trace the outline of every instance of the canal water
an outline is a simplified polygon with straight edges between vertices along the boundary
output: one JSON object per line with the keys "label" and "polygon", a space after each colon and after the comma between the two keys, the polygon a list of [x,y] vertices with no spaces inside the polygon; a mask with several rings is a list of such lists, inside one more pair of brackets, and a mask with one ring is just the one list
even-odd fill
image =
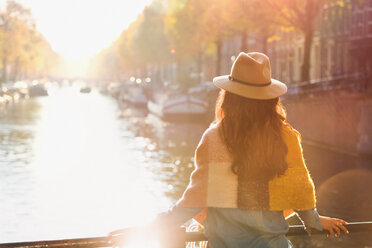
{"label": "canal water", "polygon": [[10,106],[0,119],[0,242],[85,237],[106,235],[115,229],[149,222],[159,212],[167,209],[176,201],[186,186],[193,163],[192,159],[193,153],[206,124],[164,123],[156,117],[137,110],[120,109],[115,100],[94,91],[90,94],[81,94],[75,87],[60,89],[50,96],[29,99]]}
{"label": "canal water", "polygon": [[[89,94],[80,94],[78,88],[66,87],[57,90],[49,96],[24,100],[10,106],[0,114],[0,242],[103,236],[116,229],[147,223],[158,213],[165,210],[174,204],[181,195],[186,186],[193,167],[193,156],[195,148],[203,132],[208,126],[208,122],[179,122],[173,123],[165,122],[143,110],[119,106],[114,98],[100,94],[95,91]],[[325,152],[304,145],[305,157],[317,187],[318,207],[322,214],[344,218],[349,221],[372,220],[371,172],[362,168],[350,168],[324,179],[324,171],[332,169],[325,157]],[[335,240],[322,237],[296,237],[291,240],[299,247],[372,247],[371,234],[351,234]],[[340,163],[345,159],[338,157]]]}

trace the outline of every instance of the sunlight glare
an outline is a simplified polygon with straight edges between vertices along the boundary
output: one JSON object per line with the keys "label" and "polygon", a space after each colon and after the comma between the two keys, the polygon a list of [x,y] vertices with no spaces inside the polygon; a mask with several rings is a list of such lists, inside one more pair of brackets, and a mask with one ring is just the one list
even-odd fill
{"label": "sunlight glare", "polygon": [[[37,28],[46,38],[57,52],[66,58],[76,60],[83,57],[90,56],[98,52],[102,49],[110,45],[120,34],[137,16],[145,6],[149,4],[152,0],[122,1],[111,0],[101,1],[79,0],[81,1],[69,0],[60,1],[56,0],[18,0],[17,2],[30,9],[36,21]],[[0,6],[4,8],[6,0],[0,0]]]}
{"label": "sunlight glare", "polygon": [[125,244],[125,247],[128,248],[159,248],[161,247],[159,243],[159,242],[152,240],[147,240],[143,241],[144,239],[144,237],[143,236],[139,236],[136,240],[138,240],[127,244]]}
{"label": "sunlight glare", "polygon": [[[161,192],[161,185],[155,182],[151,177],[151,172],[142,166],[137,166],[140,162],[140,154],[133,152],[128,143],[116,138],[122,135],[121,130],[116,126],[107,124],[106,119],[115,119],[116,112],[108,110],[110,102],[106,102],[104,97],[99,101],[94,101],[95,98],[80,96],[79,89],[81,84],[77,82],[72,88],[63,90],[47,99],[49,103],[40,113],[43,117],[38,123],[39,129],[34,145],[35,156],[32,170],[37,174],[37,190],[35,196],[40,205],[33,207],[41,223],[39,229],[44,231],[45,236],[39,238],[52,238],[94,236],[106,235],[111,231],[122,228],[132,226],[144,225],[154,219],[155,215],[169,206],[171,202],[156,195],[155,192]],[[149,141],[134,139],[138,146],[147,146]],[[101,122],[92,121],[96,115],[102,116]],[[49,223],[54,223],[53,228],[48,227]],[[107,132],[98,132],[103,128]],[[89,153],[91,156],[82,156]],[[106,144],[112,144],[109,148]],[[69,220],[67,225],[65,219]]]}

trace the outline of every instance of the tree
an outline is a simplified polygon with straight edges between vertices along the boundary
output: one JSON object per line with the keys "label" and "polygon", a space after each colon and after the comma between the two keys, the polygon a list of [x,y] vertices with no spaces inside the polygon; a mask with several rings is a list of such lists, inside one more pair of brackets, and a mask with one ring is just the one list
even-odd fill
{"label": "tree", "polygon": [[102,80],[119,80],[122,72],[122,64],[119,57],[118,53],[119,39],[115,41],[107,48],[101,50],[98,54],[93,57],[88,66],[88,70],[87,74],[91,77],[98,78]]}
{"label": "tree", "polygon": [[[200,23],[200,18],[205,11],[207,7],[204,1],[189,0],[182,4],[177,4],[176,7],[172,8],[169,10],[165,19],[166,30],[170,40],[171,46],[176,52],[175,56],[180,59],[188,59],[199,54],[199,53],[203,51],[203,44],[206,40],[206,36],[203,30],[204,27]],[[182,1],[175,1],[173,0],[172,3],[180,2]]]}
{"label": "tree", "polygon": [[302,32],[304,36],[304,48],[303,59],[301,67],[301,81],[310,81],[310,70],[311,48],[314,32],[316,27],[315,26],[318,17],[324,4],[328,0],[262,0],[262,8],[268,8],[274,11],[273,13],[276,13],[276,16],[273,16],[276,22],[284,26],[293,27]]}
{"label": "tree", "polygon": [[8,71],[8,66],[10,61],[14,61],[16,63],[16,67],[18,67],[20,57],[23,52],[23,40],[27,34],[28,29],[32,27],[33,23],[31,19],[30,11],[14,1],[8,1],[6,5],[6,10],[0,13],[1,24],[2,42],[1,40],[2,47],[1,51],[2,63],[2,80],[3,82],[7,81],[8,77],[7,73]]}
{"label": "tree", "polygon": [[202,25],[204,25],[204,31],[207,36],[207,41],[214,43],[216,47],[216,65],[215,74],[220,76],[221,72],[222,48],[223,41],[234,33],[231,27],[231,20],[233,20],[233,16],[234,14],[231,10],[230,0],[221,0],[217,1],[213,0],[204,0],[208,7],[201,18],[202,20]]}
{"label": "tree", "polygon": [[133,47],[136,61],[143,69],[146,65],[151,64],[161,63],[167,61],[169,58],[169,46],[168,39],[165,33],[164,22],[165,13],[163,3],[162,1],[155,1],[149,6],[145,7],[139,19],[139,24],[137,28],[135,36],[133,38]]}
{"label": "tree", "polygon": [[177,62],[178,66],[178,73],[180,75],[180,80],[184,83],[188,83],[192,82],[189,73],[185,67],[184,62],[196,59],[198,77],[197,82],[201,83],[202,62],[202,58],[205,48],[207,40],[203,25],[201,25],[200,18],[208,7],[205,1],[199,1],[191,0],[187,1],[173,0],[168,0],[170,6],[165,19],[166,32],[169,38],[171,47],[173,52],[173,56]]}
{"label": "tree", "polygon": [[135,56],[133,47],[134,37],[136,34],[139,23],[137,20],[136,22],[132,22],[127,29],[122,32],[117,42],[117,45],[116,50],[118,58],[123,69],[128,70],[134,70],[137,66],[135,62]]}
{"label": "tree", "polygon": [[256,31],[257,24],[262,22],[261,21],[257,22],[253,16],[255,13],[256,9],[254,9],[254,2],[257,0],[230,0],[228,6],[231,7],[227,10],[231,12],[230,27],[233,32],[241,37],[241,41],[240,50],[243,52],[247,52],[248,48],[247,44],[248,38],[248,34]]}
{"label": "tree", "polygon": [[[168,24],[171,36],[172,44],[180,50],[182,57],[198,56],[202,53],[209,51],[212,51],[216,56],[215,73],[219,75],[221,70],[222,46],[224,40],[233,34],[233,30],[231,27],[231,21],[233,18],[234,13],[231,12],[230,0],[205,0],[201,1],[197,0],[189,0],[187,1],[179,1],[183,4],[175,5],[178,7],[174,12],[169,15]],[[206,49],[211,46],[215,49]],[[176,0],[172,0],[173,4]]]}
{"label": "tree", "polygon": [[[35,74],[48,74],[53,68],[53,66],[58,64],[59,57],[52,49],[49,44],[41,34],[37,32],[35,24],[30,11],[18,3],[12,0],[8,1],[7,2],[5,10],[0,12],[0,41],[1,45],[0,54],[2,65],[2,82],[5,82],[10,79],[15,80],[22,74],[32,73]],[[12,72],[9,76],[7,71],[11,71]]]}

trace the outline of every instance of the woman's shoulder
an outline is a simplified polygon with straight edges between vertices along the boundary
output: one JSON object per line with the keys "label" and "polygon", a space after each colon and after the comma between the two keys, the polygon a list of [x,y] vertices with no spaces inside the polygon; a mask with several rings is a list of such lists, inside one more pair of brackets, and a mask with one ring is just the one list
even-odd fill
{"label": "woman's shoulder", "polygon": [[287,143],[294,143],[292,142],[299,143],[301,140],[301,134],[294,128],[289,124],[287,123],[286,122],[283,126],[282,130],[282,134],[284,139]]}
{"label": "woman's shoulder", "polygon": [[199,145],[204,144],[208,144],[208,146],[211,146],[220,145],[221,141],[222,141],[220,137],[220,124],[218,123],[211,123],[209,127],[205,130],[201,138]]}
{"label": "woman's shoulder", "polygon": [[202,136],[204,138],[212,138],[217,136],[221,134],[219,134],[220,124],[218,123],[213,123],[215,122],[211,123],[209,127],[205,130]]}

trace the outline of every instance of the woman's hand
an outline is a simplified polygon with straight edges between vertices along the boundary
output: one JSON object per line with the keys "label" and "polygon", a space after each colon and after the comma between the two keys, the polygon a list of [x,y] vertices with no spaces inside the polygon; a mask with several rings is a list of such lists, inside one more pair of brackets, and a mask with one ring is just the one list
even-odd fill
{"label": "woman's hand", "polygon": [[349,224],[345,221],[341,219],[333,218],[324,216],[320,216],[320,219],[322,227],[324,230],[328,230],[329,232],[330,233],[326,236],[329,237],[334,235],[337,237],[339,237],[341,233],[341,229],[344,233],[348,234],[350,232],[346,229],[345,225],[347,225]]}

